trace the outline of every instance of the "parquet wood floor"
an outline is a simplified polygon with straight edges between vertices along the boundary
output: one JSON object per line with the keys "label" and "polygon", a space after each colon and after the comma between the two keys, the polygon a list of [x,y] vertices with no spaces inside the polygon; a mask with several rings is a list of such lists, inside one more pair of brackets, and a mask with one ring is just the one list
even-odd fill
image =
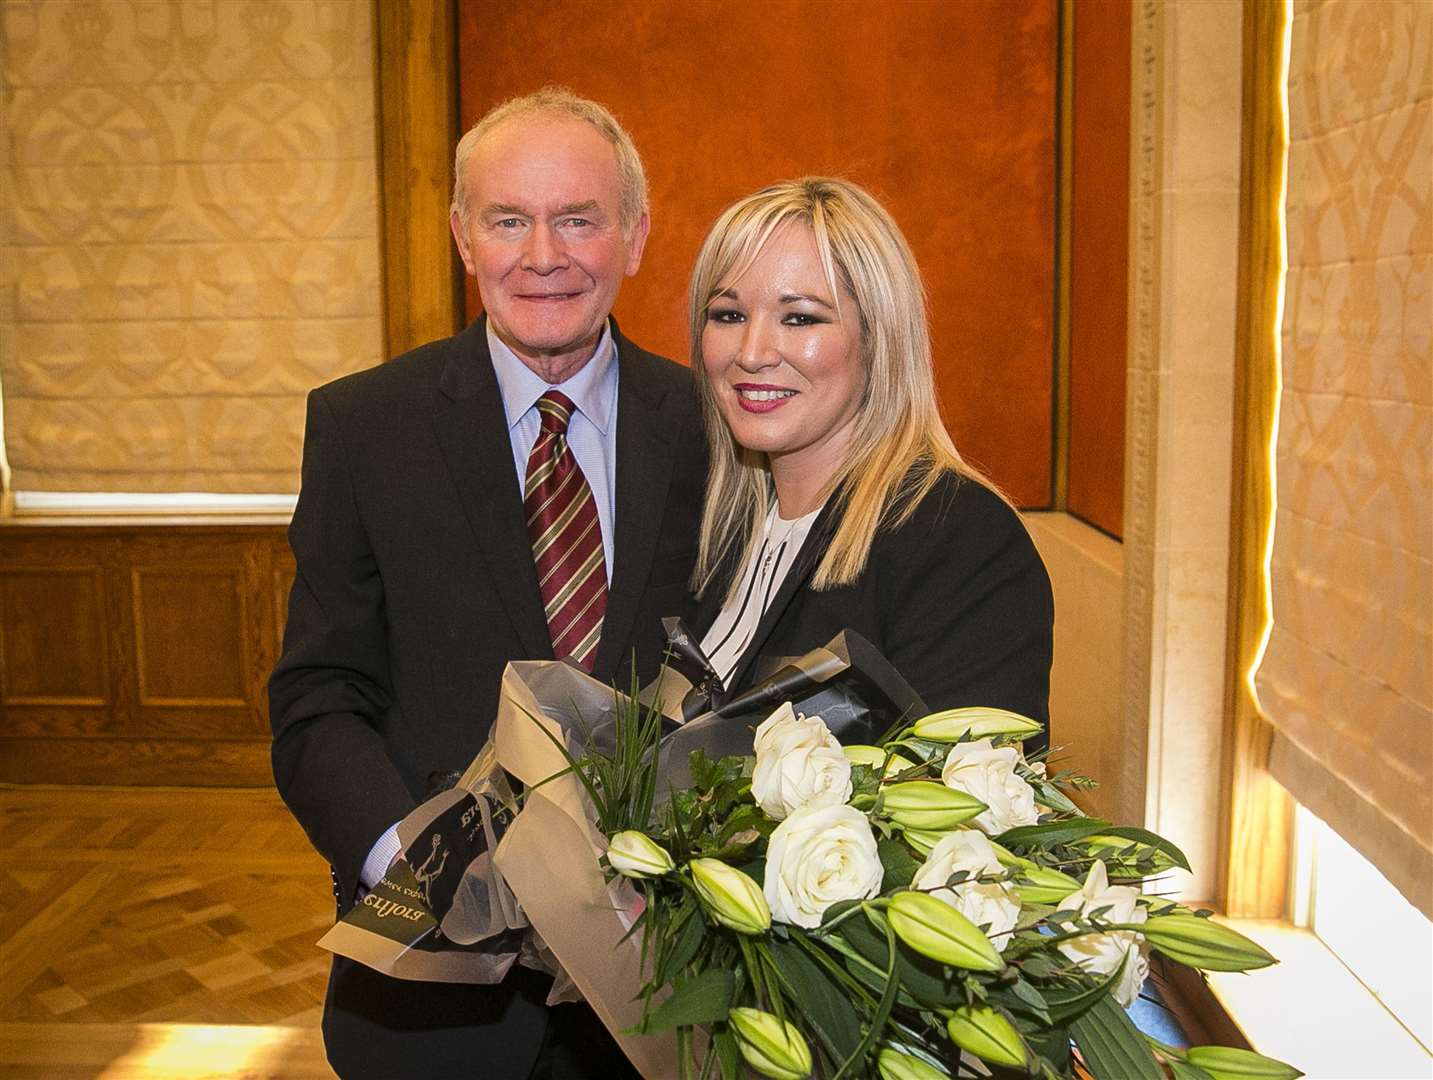
{"label": "parquet wood floor", "polygon": [[318,1028],[329,957],[314,944],[333,920],[327,870],[272,790],[0,787],[0,1078],[149,1077],[329,1077]]}

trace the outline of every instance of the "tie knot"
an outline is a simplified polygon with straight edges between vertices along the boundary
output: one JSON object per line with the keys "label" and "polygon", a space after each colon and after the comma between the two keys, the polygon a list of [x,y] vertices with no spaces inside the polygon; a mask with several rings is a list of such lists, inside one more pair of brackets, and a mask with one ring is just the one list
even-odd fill
{"label": "tie knot", "polygon": [[575,406],[571,400],[559,390],[549,390],[540,397],[536,404],[540,415],[541,433],[546,434],[565,435]]}

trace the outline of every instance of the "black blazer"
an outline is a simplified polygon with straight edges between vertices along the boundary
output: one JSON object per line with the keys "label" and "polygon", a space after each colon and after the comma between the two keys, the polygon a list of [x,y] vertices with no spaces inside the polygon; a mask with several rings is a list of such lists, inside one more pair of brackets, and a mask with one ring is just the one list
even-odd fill
{"label": "black blazer", "polygon": [[[279,791],[319,852],[332,863],[341,911],[353,902],[363,861],[379,836],[423,799],[432,773],[464,770],[489,733],[504,665],[511,659],[552,659],[500,394],[481,318],[455,337],[421,347],[389,363],[330,383],[309,395],[301,492],[289,532],[297,567],[280,661],[269,683],[274,774]],[[655,676],[663,653],[662,617],[691,611],[689,590],[705,471],[705,446],[689,371],[638,348],[615,331],[619,360],[614,568],[593,675],[603,680],[628,679],[633,656],[642,680]],[[324,1025],[331,1056],[342,1041],[354,1075],[400,1075],[377,1047],[391,1033],[407,1026],[447,1030],[441,1002],[424,1000],[425,984],[401,983],[336,963]],[[539,1008],[518,1019],[508,997],[489,988],[446,987],[455,1022],[488,1023],[481,1052],[495,1054],[492,1076],[509,1075],[498,1064],[511,1052],[513,1075],[524,1075],[545,1022]],[[422,1076],[440,1072],[446,1049],[401,1039],[394,1045]],[[334,1027],[343,1013],[388,1012],[344,1037]],[[473,1052],[471,1039],[447,1039],[454,1054]],[[358,989],[342,1002],[340,968]]]}
{"label": "black blazer", "polygon": [[[932,710],[969,705],[1004,707],[1047,724],[1054,602],[1046,569],[1017,514],[983,485],[947,472],[900,528],[878,530],[864,572],[850,585],[818,592],[808,585],[840,520],[834,499],[824,508],[731,677],[729,691],[747,690],[758,677],[758,658],[795,657],[825,644],[840,631],[850,629],[862,634],[886,656]],[[708,589],[695,618],[696,634],[704,634],[721,610],[725,586]],[[1026,746],[1044,745],[1043,737]]]}

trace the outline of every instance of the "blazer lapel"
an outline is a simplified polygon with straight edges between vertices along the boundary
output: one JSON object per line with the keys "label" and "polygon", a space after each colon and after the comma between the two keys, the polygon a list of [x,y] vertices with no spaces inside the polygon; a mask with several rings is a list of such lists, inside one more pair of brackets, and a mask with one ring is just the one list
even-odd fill
{"label": "blazer lapel", "polygon": [[836,508],[837,496],[833,494],[814,523],[792,567],[760,621],[749,645],[727,683],[726,689],[729,693],[742,686],[753,665],[762,654],[767,641],[786,610],[801,591],[806,587],[827,547],[839,519]]}
{"label": "blazer lapel", "polygon": [[453,339],[450,357],[440,378],[434,419],[436,433],[465,512],[492,573],[492,580],[527,658],[551,659],[552,649],[537,582],[502,401],[487,344],[484,318],[478,320]]}
{"label": "blazer lapel", "polygon": [[594,676],[605,681],[619,673],[630,652],[633,627],[654,557],[673,466],[678,417],[664,405],[666,394],[646,370],[656,361],[622,337],[613,320],[614,336],[618,346],[619,382],[616,440],[616,513],[614,547],[615,562],[600,641],[593,668]]}

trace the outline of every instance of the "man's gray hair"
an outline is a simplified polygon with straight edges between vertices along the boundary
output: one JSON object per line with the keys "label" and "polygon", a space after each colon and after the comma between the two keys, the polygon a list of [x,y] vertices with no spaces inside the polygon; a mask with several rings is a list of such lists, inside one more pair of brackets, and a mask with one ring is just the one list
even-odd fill
{"label": "man's gray hair", "polygon": [[472,153],[483,137],[496,127],[508,120],[541,115],[575,119],[588,123],[613,145],[617,160],[619,175],[619,223],[628,235],[648,208],[646,179],[640,156],[630,135],[608,109],[597,102],[578,96],[566,87],[551,85],[527,95],[509,99],[494,107],[473,125],[458,141],[454,159],[454,183],[451,210],[466,227],[469,212],[464,181],[465,168]]}

